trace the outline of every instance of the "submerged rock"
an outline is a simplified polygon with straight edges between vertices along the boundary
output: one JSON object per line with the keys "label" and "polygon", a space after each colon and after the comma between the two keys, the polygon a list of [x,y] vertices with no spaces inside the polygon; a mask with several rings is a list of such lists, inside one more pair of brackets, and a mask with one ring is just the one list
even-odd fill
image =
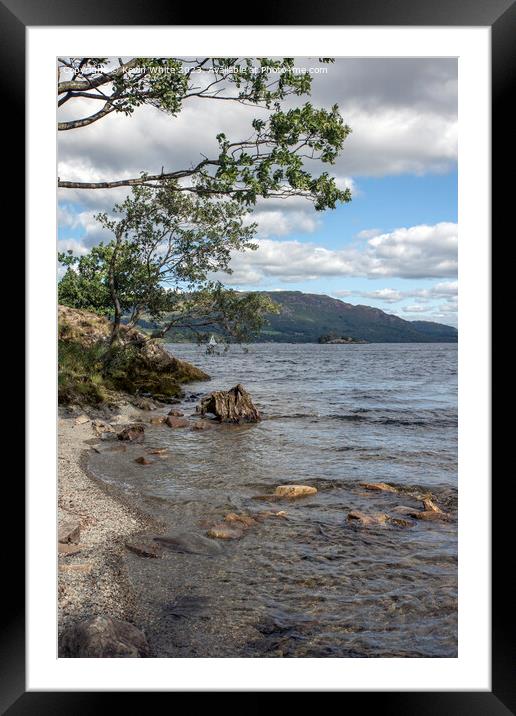
{"label": "submerged rock", "polygon": [[245,514],[241,515],[234,513],[229,513],[225,516],[224,521],[230,523],[235,523],[239,525],[243,528],[249,528],[257,524],[257,520],[250,516]]}
{"label": "submerged rock", "polygon": [[433,521],[451,521],[451,516],[441,511],[438,512],[433,510],[425,510],[423,511],[415,511],[409,516],[411,516],[418,520]]}
{"label": "submerged rock", "polygon": [[265,519],[272,517],[277,517],[287,519],[287,511],[280,511],[276,512],[270,511],[261,511],[255,515],[255,519],[259,521],[263,521]]}
{"label": "submerged rock", "polygon": [[153,464],[153,461],[148,459],[142,455],[134,460],[135,463],[142,465],[149,465]]}
{"label": "submerged rock", "polygon": [[117,436],[119,440],[125,441],[136,442],[140,442],[144,440],[144,435],[145,429],[142,424],[132,424],[122,430]]}
{"label": "submerged rock", "polygon": [[389,518],[387,514],[381,513],[366,514],[358,510],[354,510],[348,513],[348,521],[366,527],[380,525],[382,525],[388,522]]}
{"label": "submerged rock", "polygon": [[363,482],[365,483],[360,483],[360,486],[368,490],[381,491],[397,493],[398,489],[386,483],[381,482],[379,483],[369,483]]}
{"label": "submerged rock", "polygon": [[284,498],[294,498],[312,495],[317,493],[317,488],[311,486],[301,485],[281,485],[276,488],[274,494],[277,497]]}
{"label": "submerged rock", "polygon": [[250,396],[242,385],[239,384],[227,391],[217,391],[202,399],[199,406],[197,408],[197,412],[204,416],[207,413],[213,414],[220,422],[240,424],[245,423],[255,423],[261,420],[260,414],[252,401]]}
{"label": "submerged rock", "polygon": [[222,522],[223,523],[218,523],[212,526],[207,532],[208,537],[217,539],[230,540],[239,539],[243,536],[244,532],[243,528],[241,528]]}
{"label": "submerged rock", "polygon": [[414,526],[414,522],[401,518],[399,518],[389,517],[389,523],[393,524],[398,527],[405,528]]}
{"label": "submerged rock", "polygon": [[210,421],[206,420],[199,420],[193,424],[191,429],[195,431],[200,431],[212,429],[214,427],[213,425]]}
{"label": "submerged rock", "polygon": [[156,417],[150,418],[149,423],[153,425],[158,425],[162,424],[165,420],[165,417],[163,416],[159,416],[161,417]]}
{"label": "submerged rock", "polygon": [[192,533],[178,533],[165,536],[159,536],[153,537],[154,541],[166,548],[179,553],[185,553],[203,555],[215,555],[221,552],[221,546],[204,536]]}
{"label": "submerged rock", "polygon": [[69,628],[64,632],[61,643],[64,656],[79,658],[135,658],[149,656],[149,647],[144,633],[128,622],[123,621],[106,616],[95,616],[87,619]]}
{"label": "submerged rock", "polygon": [[155,455],[167,455],[168,453],[168,449],[164,447],[157,447],[159,448],[154,448],[147,450],[148,454]]}
{"label": "submerged rock", "polygon": [[390,511],[395,512],[404,515],[406,515],[411,516],[414,512],[418,512],[417,511],[414,507],[404,506],[400,505],[400,506],[395,507]]}
{"label": "submerged rock", "polygon": [[148,542],[141,540],[126,541],[125,546],[128,550],[141,557],[154,558],[158,558],[162,556],[162,547],[155,542]]}

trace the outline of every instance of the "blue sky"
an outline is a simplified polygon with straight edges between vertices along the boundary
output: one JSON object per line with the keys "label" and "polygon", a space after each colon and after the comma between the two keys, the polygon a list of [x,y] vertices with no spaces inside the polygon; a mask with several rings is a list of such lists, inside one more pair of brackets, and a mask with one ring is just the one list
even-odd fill
{"label": "blue sky", "polygon": [[[314,79],[312,101],[325,107],[337,101],[344,119],[353,129],[333,172],[340,183],[352,189],[353,201],[332,211],[316,212],[303,200],[259,202],[252,218],[258,222],[258,251],[233,257],[233,276],[216,276],[228,284],[242,290],[297,290],[331,295],[351,303],[372,305],[410,320],[431,320],[457,325],[457,68],[455,60],[432,59],[383,60],[340,59],[331,66],[328,76]],[[210,153],[217,131],[238,134],[249,122],[249,108],[238,108],[229,114],[224,106],[210,111],[208,132],[206,107],[188,105],[178,118],[170,118],[151,107],[140,110],[130,118],[114,114],[84,129],[59,133],[59,175],[65,179],[100,180],[190,163],[201,153]],[[110,238],[100,232],[93,217],[97,210],[109,210],[124,194],[117,191],[60,190],[58,248],[83,253],[100,240]],[[80,104],[69,111],[82,112]]]}

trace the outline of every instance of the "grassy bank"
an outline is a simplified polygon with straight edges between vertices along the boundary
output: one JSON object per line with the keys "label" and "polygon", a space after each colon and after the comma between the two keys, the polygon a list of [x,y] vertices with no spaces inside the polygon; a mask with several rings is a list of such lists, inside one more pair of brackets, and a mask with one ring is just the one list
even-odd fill
{"label": "grassy bank", "polygon": [[107,319],[86,311],[59,306],[58,343],[58,394],[60,403],[96,404],[116,402],[120,394],[151,397],[166,402],[179,397],[182,393],[181,385],[193,381],[208,380],[209,376],[191,364],[173,357],[160,345],[148,340],[142,332],[122,327],[120,344],[110,354],[106,361],[111,325]]}

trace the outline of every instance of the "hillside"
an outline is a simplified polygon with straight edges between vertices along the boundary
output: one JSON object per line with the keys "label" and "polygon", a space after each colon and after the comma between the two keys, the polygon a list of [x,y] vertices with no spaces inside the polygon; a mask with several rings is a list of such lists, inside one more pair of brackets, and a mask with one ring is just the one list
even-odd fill
{"label": "hillside", "polygon": [[289,342],[317,342],[322,335],[331,334],[365,340],[369,342],[457,342],[457,330],[453,327],[437,323],[422,321],[407,321],[376,308],[363,305],[353,305],[324,295],[308,294],[297,291],[267,292],[267,295],[281,307],[281,313],[269,317],[269,324],[258,339],[260,341]]}

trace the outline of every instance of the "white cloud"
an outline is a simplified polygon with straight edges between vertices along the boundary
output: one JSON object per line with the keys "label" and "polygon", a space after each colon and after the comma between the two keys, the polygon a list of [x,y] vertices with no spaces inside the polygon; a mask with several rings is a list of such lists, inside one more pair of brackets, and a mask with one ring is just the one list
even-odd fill
{"label": "white cloud", "polygon": [[450,301],[456,300],[458,289],[458,281],[451,281],[449,282],[442,282],[425,289],[415,289],[403,291],[390,288],[383,288],[371,291],[363,292],[352,292],[366,298],[372,298],[389,303],[393,303],[401,301],[408,298],[419,298],[422,303],[426,302],[430,299],[445,298]]}
{"label": "white cloud", "polygon": [[378,276],[399,276],[416,278],[431,277],[442,277],[455,275],[458,267],[457,255],[458,241],[458,233],[457,224],[449,222],[442,222],[432,226],[422,225],[406,228],[398,228],[391,232],[378,235],[368,241],[375,264],[374,273]]}
{"label": "white cloud", "polygon": [[357,238],[362,239],[369,239],[379,235],[382,233],[380,229],[371,228],[373,229],[366,229],[361,231],[356,234]]}
{"label": "white cloud", "polygon": [[373,291],[360,293],[360,295],[366,297],[373,298],[390,303],[398,302],[404,298],[402,292],[393,289],[387,288],[383,288]]}
{"label": "white cloud", "polygon": [[314,213],[307,210],[303,211],[286,211],[278,209],[276,210],[258,210],[249,215],[248,219],[248,223],[257,223],[258,227],[257,233],[258,237],[264,238],[268,238],[272,236],[285,236],[295,231],[305,233],[310,233],[315,231],[321,224],[321,220]]}
{"label": "white cloud", "polygon": [[415,304],[411,305],[405,306],[401,309],[403,313],[411,314],[412,313],[427,313],[428,311],[428,307],[420,304]]}
{"label": "white cloud", "polygon": [[[457,224],[441,223],[433,226],[419,226],[397,229],[369,240],[364,248],[348,247],[341,249],[328,249],[315,244],[296,241],[274,241],[270,239],[259,239],[257,251],[233,254],[231,265],[234,274],[223,280],[234,285],[256,284],[269,277],[275,277],[285,282],[316,279],[322,277],[339,276],[379,278],[393,276],[404,278],[437,278],[455,275],[457,267]],[[383,296],[392,301],[397,297],[387,289]],[[442,284],[442,295],[447,295],[449,284]]]}

